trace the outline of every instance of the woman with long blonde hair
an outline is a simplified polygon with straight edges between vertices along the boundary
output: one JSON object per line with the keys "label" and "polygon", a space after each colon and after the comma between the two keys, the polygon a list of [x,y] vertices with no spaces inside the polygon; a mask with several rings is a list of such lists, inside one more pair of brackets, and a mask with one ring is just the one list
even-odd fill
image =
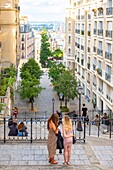
{"label": "woman with long blonde hair", "polygon": [[70,117],[67,115],[65,115],[62,121],[63,125],[62,127],[64,142],[64,163],[62,164],[68,165],[70,161],[71,156],[72,142],[73,133],[72,132],[72,123]]}

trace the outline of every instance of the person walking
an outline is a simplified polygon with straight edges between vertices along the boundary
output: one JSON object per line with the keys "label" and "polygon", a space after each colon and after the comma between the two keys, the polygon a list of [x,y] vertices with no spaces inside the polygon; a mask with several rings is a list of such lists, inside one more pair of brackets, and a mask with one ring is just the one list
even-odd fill
{"label": "person walking", "polygon": [[87,123],[88,125],[89,119],[88,114],[88,110],[86,106],[84,105],[86,104],[83,104],[82,111],[82,115],[84,118],[84,119]]}
{"label": "person walking", "polygon": [[72,141],[73,137],[72,139],[73,135],[72,128],[72,123],[70,117],[67,115],[65,115],[62,121],[62,129],[64,141],[64,163],[62,164],[67,165],[71,164],[70,163],[71,154],[72,146]]}
{"label": "person walking", "polygon": [[57,142],[58,127],[59,118],[57,113],[53,113],[48,120],[47,124],[47,128],[49,132],[48,135],[47,147],[48,151],[49,161],[51,164],[56,164],[58,163],[55,159],[54,161],[55,154],[56,156]]}

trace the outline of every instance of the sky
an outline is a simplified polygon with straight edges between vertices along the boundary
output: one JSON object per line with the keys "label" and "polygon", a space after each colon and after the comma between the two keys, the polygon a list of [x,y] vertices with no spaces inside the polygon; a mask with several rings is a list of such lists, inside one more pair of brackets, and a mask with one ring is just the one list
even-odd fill
{"label": "sky", "polygon": [[42,22],[49,21],[64,21],[65,12],[65,8],[66,0],[19,0],[20,10],[20,15],[23,16],[28,16],[28,20],[31,21],[44,21]]}

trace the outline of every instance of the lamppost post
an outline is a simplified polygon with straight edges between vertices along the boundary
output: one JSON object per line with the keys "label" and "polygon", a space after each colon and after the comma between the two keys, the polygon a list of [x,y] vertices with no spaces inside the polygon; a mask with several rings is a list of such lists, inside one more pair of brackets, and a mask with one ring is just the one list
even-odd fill
{"label": "lamppost post", "polygon": [[52,100],[53,107],[52,110],[53,108],[52,112],[54,113],[54,103],[55,99],[53,97]]}
{"label": "lamppost post", "polygon": [[60,109],[62,109],[62,103],[63,93],[61,91],[59,95],[60,99]]}
{"label": "lamppost post", "polygon": [[[82,132],[83,130],[81,122],[81,94],[83,89],[81,85],[79,84],[78,88],[79,100],[79,116],[78,120],[77,129],[80,133],[81,130]],[[80,134],[79,132],[79,141],[81,139]]]}

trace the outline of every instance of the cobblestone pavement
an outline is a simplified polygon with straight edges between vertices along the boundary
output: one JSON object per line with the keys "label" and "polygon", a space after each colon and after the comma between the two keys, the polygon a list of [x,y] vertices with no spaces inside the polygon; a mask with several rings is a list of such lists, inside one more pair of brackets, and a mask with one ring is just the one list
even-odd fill
{"label": "cobblestone pavement", "polygon": [[73,170],[71,169],[80,170],[113,170],[113,140],[104,140],[100,138],[97,138],[89,137],[84,145],[81,141],[81,143],[77,143],[73,145],[72,149],[72,153],[70,165],[68,166],[64,166],[63,163],[63,154],[59,154],[59,150],[57,150],[56,159],[58,161],[58,165],[51,165],[48,161],[48,155],[46,143],[31,143],[33,144],[27,143],[16,143],[8,144],[8,143],[0,145],[0,169],[13,170],[17,169],[17,170],[21,168],[21,170],[28,170],[33,169],[31,170],[40,169],[47,169],[45,170],[52,169],[64,169]]}
{"label": "cobblestone pavement", "polygon": [[[59,110],[60,110],[60,103],[59,98],[55,92],[53,91],[53,87],[51,83],[49,78],[48,77],[48,72],[45,71],[45,72],[41,79],[41,85],[43,88],[42,92],[39,95],[37,99],[35,99],[34,105],[35,111],[39,112],[38,113],[37,116],[45,115],[45,110],[46,112],[46,114],[49,115],[51,114],[53,110],[53,106],[52,99],[53,98],[55,99],[54,106],[54,111]],[[26,112],[30,112],[30,104],[28,100],[21,100],[18,94],[16,94],[15,97],[15,104],[13,104],[19,108],[19,112],[20,114],[26,111]],[[78,110],[78,100],[76,97],[75,100],[71,100],[68,102],[68,106],[70,110],[70,111],[77,110]],[[90,109],[93,107],[86,101],[84,97],[82,97],[82,102],[86,103],[87,107]],[[34,113],[30,113],[28,114],[32,114]]]}

